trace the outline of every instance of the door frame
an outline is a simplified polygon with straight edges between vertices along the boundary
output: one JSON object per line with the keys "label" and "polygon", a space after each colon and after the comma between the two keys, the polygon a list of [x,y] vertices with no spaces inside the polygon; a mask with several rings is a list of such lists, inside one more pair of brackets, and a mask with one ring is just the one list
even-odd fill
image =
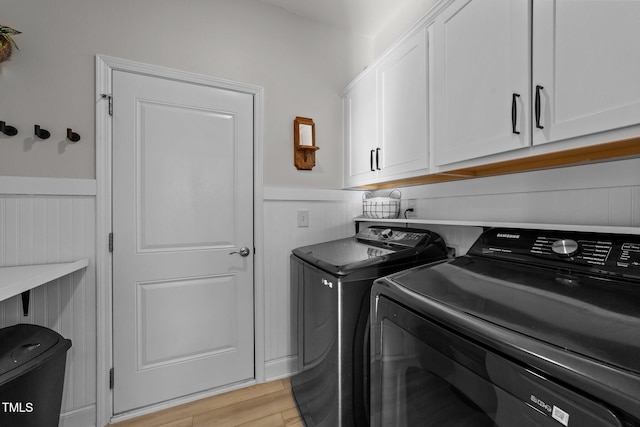
{"label": "door frame", "polygon": [[[109,371],[113,365],[112,300],[112,255],[108,248],[109,238],[112,228],[112,117],[109,113],[110,97],[112,90],[112,72],[116,70],[141,74],[236,91],[252,95],[254,99],[254,185],[253,200],[254,242],[254,383],[265,382],[265,365],[264,299],[263,271],[264,266],[263,215],[263,87],[163,67],[102,55],[95,55],[95,88],[96,190],[96,271],[97,299],[96,303],[97,317],[96,321],[97,337],[96,385],[97,389],[96,418],[98,426],[106,425],[113,421],[113,401],[110,386]],[[205,397],[223,390],[217,388],[215,392],[205,392],[172,401],[121,416],[118,420]]]}

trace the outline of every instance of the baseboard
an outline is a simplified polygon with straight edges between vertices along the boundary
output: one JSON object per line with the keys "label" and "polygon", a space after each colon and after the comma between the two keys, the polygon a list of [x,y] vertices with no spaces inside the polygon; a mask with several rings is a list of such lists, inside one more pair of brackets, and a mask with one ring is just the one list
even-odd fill
{"label": "baseboard", "polygon": [[283,378],[289,377],[298,372],[298,359],[297,355],[293,355],[265,362],[265,377],[267,382],[277,380]]}
{"label": "baseboard", "polygon": [[111,417],[110,424],[116,423],[163,410],[173,407],[192,402],[239,389],[251,386],[257,383],[251,378],[250,380],[242,381],[206,391],[200,392],[152,405],[120,414]]}
{"label": "baseboard", "polygon": [[61,414],[60,419],[59,427],[96,427],[96,405],[91,405],[89,406],[66,412]]}

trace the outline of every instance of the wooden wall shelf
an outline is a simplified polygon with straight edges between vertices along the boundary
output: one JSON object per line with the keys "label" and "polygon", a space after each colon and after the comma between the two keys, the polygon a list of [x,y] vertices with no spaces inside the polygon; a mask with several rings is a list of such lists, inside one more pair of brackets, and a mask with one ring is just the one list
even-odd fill
{"label": "wooden wall shelf", "polygon": [[470,167],[451,170],[410,178],[356,187],[360,189],[375,190],[453,181],[467,179],[492,176],[570,166],[636,157],[640,156],[640,137],[613,142],[566,150],[530,156],[516,159],[484,164]]}

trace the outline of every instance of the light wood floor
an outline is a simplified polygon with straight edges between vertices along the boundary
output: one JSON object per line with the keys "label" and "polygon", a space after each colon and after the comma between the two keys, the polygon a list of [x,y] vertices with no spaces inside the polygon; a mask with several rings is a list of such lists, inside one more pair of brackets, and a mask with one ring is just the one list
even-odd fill
{"label": "light wood floor", "polygon": [[114,424],[110,424],[109,427],[207,427],[211,426],[236,427],[304,427],[293,399],[289,379],[283,379],[230,392],[178,406]]}

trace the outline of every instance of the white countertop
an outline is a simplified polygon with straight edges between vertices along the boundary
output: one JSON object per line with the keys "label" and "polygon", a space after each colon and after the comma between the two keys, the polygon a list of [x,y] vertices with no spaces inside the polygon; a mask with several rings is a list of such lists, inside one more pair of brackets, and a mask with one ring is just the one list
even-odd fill
{"label": "white countertop", "polygon": [[56,279],[79,270],[88,266],[89,260],[85,258],[74,262],[7,267],[0,268],[0,301],[2,301]]}
{"label": "white countertop", "polygon": [[395,223],[410,224],[438,225],[459,226],[490,227],[550,230],[558,230],[588,232],[623,234],[631,234],[640,235],[640,227],[604,226],[561,224],[520,223],[514,222],[480,221],[433,220],[429,219],[414,218],[378,219],[359,216],[354,219],[357,222]]}

